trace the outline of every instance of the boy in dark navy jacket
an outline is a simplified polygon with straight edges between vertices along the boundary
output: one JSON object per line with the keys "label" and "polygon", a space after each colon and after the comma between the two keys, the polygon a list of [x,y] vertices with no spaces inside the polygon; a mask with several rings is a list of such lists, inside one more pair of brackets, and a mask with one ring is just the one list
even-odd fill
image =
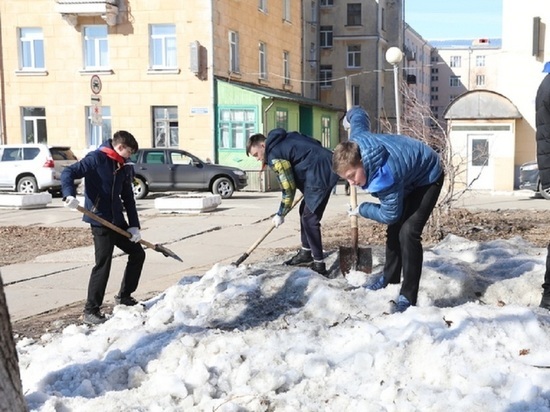
{"label": "boy in dark navy jacket", "polygon": [[292,206],[297,188],[303,193],[304,199],[299,206],[301,237],[301,243],[302,247],[298,254],[285,263],[289,265],[311,265],[312,269],[323,275],[327,274],[323,252],[320,223],[333,188],[336,184],[339,178],[332,170],[331,166],[332,152],[322,146],[320,142],[308,136],[295,132],[288,132],[281,128],[277,128],[269,132],[267,139],[263,134],[256,134],[249,137],[246,148],[247,154],[253,156],[264,165],[269,165],[276,174],[282,189],[282,199],[278,210],[272,221],[276,227],[284,223],[284,217]]}
{"label": "boy in dark navy jacket", "polygon": [[[118,131],[99,148],[89,153],[80,161],[64,169],[61,178],[63,199],[67,208],[75,209],[79,205],[73,183],[75,179],[85,178],[85,208],[102,218],[129,232],[131,238],[126,237],[104,226],[87,216],[83,215],[83,220],[91,225],[95,251],[95,265],[92,270],[89,281],[87,299],[84,310],[84,322],[88,324],[99,324],[105,322],[106,317],[100,310],[103,300],[110,272],[113,252],[115,246],[129,255],[119,293],[115,297],[116,303],[131,306],[138,303],[131,295],[137,288],[145,259],[145,252],[140,243],[140,224],[133,192],[133,179],[134,175],[132,165],[127,162],[132,153],[138,151],[138,144],[133,135],[126,131]],[[124,209],[128,218],[128,223],[124,216]]]}
{"label": "boy in dark navy jacket", "polygon": [[421,141],[400,135],[375,134],[370,132],[370,120],[367,113],[361,107],[353,107],[346,115],[345,121],[350,128],[350,139],[338,145],[334,150],[333,169],[343,178],[365,190],[378,199],[379,203],[365,202],[349,213],[374,220],[387,225],[386,258],[383,273],[368,289],[375,290],[384,288],[389,284],[400,283],[403,270],[403,281],[400,293],[396,303],[396,309],[401,312],[416,304],[423,262],[423,250],[421,242],[421,234],[438,199],[443,184],[444,176],[439,156],[434,150]]}

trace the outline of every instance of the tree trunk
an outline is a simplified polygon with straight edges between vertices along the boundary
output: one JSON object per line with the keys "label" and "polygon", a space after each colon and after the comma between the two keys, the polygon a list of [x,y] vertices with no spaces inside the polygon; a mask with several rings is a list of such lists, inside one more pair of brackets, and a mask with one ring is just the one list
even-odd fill
{"label": "tree trunk", "polygon": [[19,369],[18,358],[13,337],[12,328],[5,295],[2,278],[0,273],[0,412],[18,412],[27,411],[26,403],[22,391],[22,387]]}

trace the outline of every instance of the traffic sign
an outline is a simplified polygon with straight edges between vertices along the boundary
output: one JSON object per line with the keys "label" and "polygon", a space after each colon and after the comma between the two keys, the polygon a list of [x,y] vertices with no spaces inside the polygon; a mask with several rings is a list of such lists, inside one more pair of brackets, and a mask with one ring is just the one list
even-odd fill
{"label": "traffic sign", "polygon": [[98,75],[95,74],[91,77],[90,82],[90,86],[93,93],[97,95],[98,94],[100,93],[102,88],[102,84],[101,80]]}
{"label": "traffic sign", "polygon": [[101,96],[97,95],[92,95],[91,98],[91,122],[93,125],[100,126],[102,125],[102,115]]}

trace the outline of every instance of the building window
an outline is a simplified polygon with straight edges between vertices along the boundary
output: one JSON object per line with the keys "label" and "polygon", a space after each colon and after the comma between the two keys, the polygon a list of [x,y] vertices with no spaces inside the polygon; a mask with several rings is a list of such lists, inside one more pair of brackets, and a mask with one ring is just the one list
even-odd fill
{"label": "building window", "polygon": [[88,146],[91,148],[97,148],[105,141],[112,137],[111,116],[111,111],[109,106],[101,106],[101,124],[96,124],[92,111],[95,108],[92,106],[86,106],[87,116],[87,130]]}
{"label": "building window", "polygon": [[47,143],[46,113],[45,107],[22,107],[23,127],[23,143]]}
{"label": "building window", "polygon": [[438,76],[431,76],[431,80],[432,82],[437,81],[438,81]]}
{"label": "building window", "polygon": [[256,131],[256,114],[254,109],[221,109],[219,117],[220,121],[220,140],[219,145],[221,149],[237,149],[241,150],[245,148],[247,139]]}
{"label": "building window", "polygon": [[279,108],[276,109],[275,118],[275,122],[276,128],[282,128],[286,130],[288,129],[288,110]]}
{"label": "building window", "polygon": [[267,51],[267,46],[265,43],[261,42],[259,44],[259,78],[263,80],[267,80],[267,55],[266,57]]}
{"label": "building window", "polygon": [[449,95],[449,103],[450,103],[455,100],[456,96],[457,95]]}
{"label": "building window", "polygon": [[320,86],[324,88],[327,88],[332,86],[332,65],[321,65],[320,68]]}
{"label": "building window", "polygon": [[315,1],[311,1],[311,12],[310,10],[311,16],[311,22],[313,25],[317,24],[318,20],[318,10],[317,5]]}
{"label": "building window", "polygon": [[317,59],[317,48],[315,47],[315,43],[311,42],[313,43],[310,43],[309,63],[311,68],[315,68],[316,67]]}
{"label": "building window", "polygon": [[159,106],[152,109],[154,129],[154,138],[153,147],[179,147],[179,134],[178,111],[177,107],[172,106],[162,107]]}
{"label": "building window", "polygon": [[333,6],[333,0],[320,0],[320,6],[323,7]]}
{"label": "building window", "polygon": [[229,59],[230,71],[233,73],[240,73],[239,50],[239,36],[237,32],[229,31]]}
{"label": "building window", "polygon": [[283,20],[289,22],[291,22],[291,0],[283,0]]}
{"label": "building window", "polygon": [[361,24],[361,3],[348,3],[347,6],[347,26],[360,26]]}
{"label": "building window", "polygon": [[486,139],[472,139],[471,144],[471,162],[472,166],[476,166],[480,167],[489,165],[489,141]]}
{"label": "building window", "polygon": [[438,68],[432,68],[431,70],[431,74],[438,74]]}
{"label": "building window", "polygon": [[434,92],[438,92],[438,88],[436,85],[435,87],[431,87],[431,91]]}
{"label": "building window", "polygon": [[331,48],[333,45],[333,26],[321,26],[320,29],[320,42],[321,48]]}
{"label": "building window", "polygon": [[480,56],[476,56],[476,65],[477,67],[481,67],[485,66],[485,55],[478,55]]}
{"label": "building window", "polygon": [[358,85],[352,85],[351,88],[351,92],[352,104],[355,106],[359,106],[360,104],[360,86]]}
{"label": "building window", "polygon": [[451,56],[450,59],[450,67],[461,67],[461,56]]}
{"label": "building window", "polygon": [[321,142],[324,147],[331,147],[331,118],[328,116],[321,116]]}
{"label": "building window", "polygon": [[284,50],[283,55],[283,80],[285,85],[289,85],[290,83],[290,71],[289,52]]}
{"label": "building window", "polygon": [[385,8],[382,7],[381,10],[381,30],[385,30]]}
{"label": "building window", "polygon": [[267,0],[258,0],[258,9],[263,12],[266,13],[267,13]]}
{"label": "building window", "polygon": [[169,24],[165,24],[161,25],[150,25],[150,64],[152,69],[172,69],[177,67],[177,59],[176,32],[175,25]]}
{"label": "building window", "polygon": [[438,95],[431,95],[431,101],[437,101],[438,99]]}
{"label": "building window", "polygon": [[360,68],[361,66],[361,46],[359,45],[349,45],[347,49],[347,67],[350,68]]}
{"label": "building window", "polygon": [[450,86],[453,87],[459,87],[461,85],[460,78],[462,77],[458,76],[451,76],[450,79]]}
{"label": "building window", "polygon": [[109,52],[107,35],[108,31],[106,25],[98,25],[96,26],[85,26],[83,30],[84,42],[85,69],[89,70],[100,69],[105,69],[109,68]]}
{"label": "building window", "polygon": [[476,75],[476,86],[484,86],[485,84],[485,75]]}
{"label": "building window", "polygon": [[44,42],[42,28],[22,28],[19,30],[20,40],[20,68],[23,70],[43,70],[45,67],[44,52]]}

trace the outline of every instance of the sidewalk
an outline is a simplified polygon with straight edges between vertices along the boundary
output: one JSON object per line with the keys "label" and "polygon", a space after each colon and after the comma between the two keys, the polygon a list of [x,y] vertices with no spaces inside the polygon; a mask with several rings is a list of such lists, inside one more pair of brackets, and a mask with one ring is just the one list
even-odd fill
{"label": "sidewalk", "polygon": [[[193,215],[181,214],[160,214],[154,207],[154,199],[138,200],[138,207],[142,228],[142,238],[152,243],[164,245],[182,258],[183,263],[152,250],[146,250],[147,256],[139,286],[134,295],[137,299],[145,299],[161,292],[187,275],[202,275],[216,264],[229,265],[243,255],[271,226],[270,216],[278,210],[281,192],[258,193],[254,192],[240,192],[223,202],[214,212]],[[86,296],[88,281],[94,258],[93,245],[40,256],[31,261],[2,267],[1,271],[11,319],[15,321],[83,300]],[[52,203],[46,209],[0,211],[0,225],[83,227],[88,227],[81,219],[80,213],[64,208],[59,198],[54,198]],[[243,264],[250,264],[272,256],[274,248],[300,248],[298,212],[297,207],[287,217],[284,224],[271,232],[267,238],[253,251]],[[121,281],[127,256],[115,248],[115,255],[104,303],[112,303]],[[329,202],[325,215],[326,219],[338,216],[347,219],[346,208],[348,201],[342,186]]]}
{"label": "sidewalk", "polygon": [[[154,199],[138,200],[138,206],[142,227],[142,238],[150,242],[164,245],[182,258],[183,263],[148,249],[144,268],[138,289],[134,295],[138,299],[145,299],[161,292],[187,275],[202,275],[216,264],[229,265],[243,255],[271,226],[270,216],[277,211],[280,199],[280,192],[259,193],[255,192],[238,192],[231,199],[223,200],[221,205],[213,212],[193,215],[181,214],[173,215],[159,214],[154,207]],[[32,261],[1,267],[1,271],[11,319],[15,321],[83,300],[86,296],[88,280],[93,263],[93,245],[40,256]],[[46,209],[24,210],[0,210],[0,225],[83,227],[88,227],[81,219],[80,213],[64,208],[60,198],[54,198],[52,203]],[[507,194],[486,194],[473,192],[464,197],[457,206],[475,209],[548,209],[550,202],[543,199],[532,199],[532,192],[521,191]],[[283,225],[273,231],[251,254],[243,264],[252,264],[273,256],[273,248],[300,248],[298,212],[296,208],[287,216]],[[104,303],[113,303],[113,297],[118,291],[126,258],[119,250],[115,248],[115,256]],[[339,185],[336,195],[332,196],[325,211],[324,222],[334,218],[348,219],[346,212],[349,198],[344,195],[343,185]],[[359,191],[358,203],[373,199],[368,195]]]}

